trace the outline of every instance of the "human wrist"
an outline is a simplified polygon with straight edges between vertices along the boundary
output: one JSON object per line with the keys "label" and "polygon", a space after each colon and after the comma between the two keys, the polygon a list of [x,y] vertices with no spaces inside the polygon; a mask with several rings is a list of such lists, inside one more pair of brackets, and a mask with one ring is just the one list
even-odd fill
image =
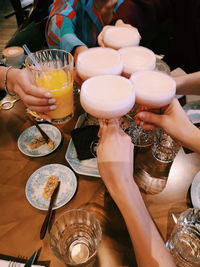
{"label": "human wrist", "polygon": [[184,146],[190,149],[195,152],[200,153],[200,130],[196,126],[191,123],[190,123],[187,128],[186,127],[183,135],[182,133],[182,137],[180,141],[181,141]]}
{"label": "human wrist", "polygon": [[12,81],[13,74],[15,73],[15,69],[12,68],[14,67],[9,67],[5,70],[4,79],[4,88],[7,93],[8,94],[12,96],[15,96],[16,94],[13,89],[10,89],[14,87]]}

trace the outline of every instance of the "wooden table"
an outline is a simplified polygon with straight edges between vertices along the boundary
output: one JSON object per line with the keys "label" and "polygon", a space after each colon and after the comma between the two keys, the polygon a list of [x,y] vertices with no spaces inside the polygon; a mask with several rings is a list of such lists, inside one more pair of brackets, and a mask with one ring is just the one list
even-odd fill
{"label": "wooden table", "polygon": [[[4,111],[0,111],[0,202],[1,213],[0,220],[0,254],[4,254],[14,256],[22,255],[28,257],[37,249],[41,247],[41,252],[39,256],[39,261],[50,261],[50,267],[61,267],[65,265],[55,257],[49,247],[49,239],[48,234],[42,242],[39,237],[39,232],[46,213],[31,206],[27,200],[25,194],[25,186],[28,179],[33,172],[42,166],[52,163],[59,163],[69,166],[65,159],[65,155],[70,137],[70,131],[74,128],[77,118],[83,112],[78,104],[78,96],[76,96],[76,108],[74,118],[68,123],[62,126],[58,126],[63,136],[62,143],[58,149],[51,154],[44,157],[33,158],[26,156],[20,152],[17,146],[17,140],[22,131],[31,126],[26,116],[25,109],[22,101],[17,102],[12,110]],[[88,177],[76,174],[78,181],[78,188],[76,194],[70,202],[56,211],[56,217],[65,211],[74,208],[84,208],[90,210],[95,213],[100,220],[103,230],[103,239],[98,254],[98,259],[95,267],[135,266],[133,258],[131,243],[123,220],[116,206],[110,198],[108,194],[105,194],[105,188],[100,178]],[[166,188],[161,193],[154,195],[148,195],[143,193],[143,197],[150,212],[165,242],[174,224],[170,215],[173,211],[177,215],[191,205],[189,204],[187,198],[188,189],[195,175],[200,169],[200,156],[194,153],[185,155],[182,148],[173,163],[170,172]]]}

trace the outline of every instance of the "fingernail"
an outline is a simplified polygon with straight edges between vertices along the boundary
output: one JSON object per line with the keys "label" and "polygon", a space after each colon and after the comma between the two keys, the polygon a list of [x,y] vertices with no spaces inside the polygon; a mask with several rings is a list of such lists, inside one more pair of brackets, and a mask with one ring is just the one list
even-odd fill
{"label": "fingernail", "polygon": [[139,113],[138,116],[140,119],[144,119],[145,118],[145,114],[143,113]]}
{"label": "fingernail", "polygon": [[52,98],[48,100],[49,105],[50,104],[54,104],[56,101],[57,100]]}
{"label": "fingernail", "polygon": [[49,107],[50,110],[54,110],[58,107],[55,105],[53,105]]}
{"label": "fingernail", "polygon": [[48,98],[52,97],[52,94],[48,92],[46,92],[45,91],[44,96]]}

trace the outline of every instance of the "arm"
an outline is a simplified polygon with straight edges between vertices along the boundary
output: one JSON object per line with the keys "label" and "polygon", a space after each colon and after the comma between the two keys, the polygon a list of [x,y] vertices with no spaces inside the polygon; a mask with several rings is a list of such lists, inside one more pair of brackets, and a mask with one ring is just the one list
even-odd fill
{"label": "arm", "polygon": [[75,32],[76,26],[76,22],[75,18],[73,19],[70,18],[60,14],[56,14],[50,18],[47,31],[47,41],[49,48],[53,48],[62,49],[70,52],[74,51],[79,47],[88,47],[80,40]]}
{"label": "arm", "polygon": [[200,71],[198,72],[197,72],[180,76],[174,78],[176,82],[177,88],[177,94],[192,95],[200,95]]}
{"label": "arm", "polygon": [[165,109],[162,115],[156,114],[149,112],[142,112],[138,113],[135,117],[138,122],[143,122],[143,129],[150,129],[155,126],[160,127],[165,131],[173,138],[181,142],[185,146],[198,153],[200,153],[200,130],[195,126],[191,123],[186,114],[180,105],[177,99],[174,99]]}
{"label": "arm", "polygon": [[129,137],[119,128],[119,124],[117,120],[113,120],[106,123],[101,122],[100,137],[100,142],[97,151],[97,155],[99,170],[102,178],[109,192],[121,211],[127,226],[132,242],[136,256],[138,265],[140,267],[144,267],[148,266],[155,267],[175,267],[173,260],[158,232],[146,208],[138,188],[133,179],[133,145]]}
{"label": "arm", "polygon": [[[33,85],[30,80],[27,72],[26,69],[22,70],[18,69],[9,69],[7,73],[7,89],[12,93],[14,93],[18,95],[23,101],[26,106],[32,110],[38,112],[43,112],[54,109],[56,108],[55,103],[55,99],[51,98],[51,94],[45,90],[44,90]],[[4,83],[5,76],[7,69],[6,67],[0,67],[0,88],[4,88],[5,84]]]}

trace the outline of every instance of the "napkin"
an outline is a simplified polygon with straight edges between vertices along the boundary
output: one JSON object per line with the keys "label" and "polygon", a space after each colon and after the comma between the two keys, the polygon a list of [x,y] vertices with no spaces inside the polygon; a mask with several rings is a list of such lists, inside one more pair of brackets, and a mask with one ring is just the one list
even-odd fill
{"label": "napkin", "polygon": [[[9,262],[11,261],[4,260],[0,260],[0,267],[9,267]],[[21,263],[16,266],[18,267],[22,267],[26,264],[25,263]],[[46,267],[43,265],[31,265],[33,266],[42,267]]]}
{"label": "napkin", "polygon": [[97,125],[89,125],[91,126],[87,126],[80,128],[76,128],[71,132],[71,136],[75,147],[76,148],[77,156],[79,160],[83,160],[93,158],[95,157],[94,152],[92,149],[93,145],[94,144],[98,142],[98,136],[99,126]]}

